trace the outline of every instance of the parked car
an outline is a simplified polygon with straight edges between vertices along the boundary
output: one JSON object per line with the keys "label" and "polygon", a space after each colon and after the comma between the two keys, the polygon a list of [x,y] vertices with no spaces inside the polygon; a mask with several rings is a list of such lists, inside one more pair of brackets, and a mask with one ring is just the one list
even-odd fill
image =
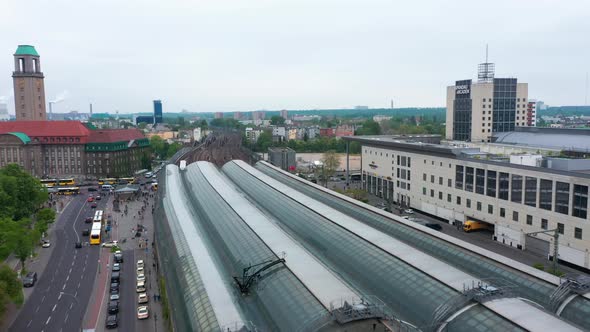
{"label": "parked car", "polygon": [[148,306],[139,306],[137,310],[137,318],[140,319],[145,319],[149,318]]}
{"label": "parked car", "polygon": [[138,296],[138,304],[148,303],[149,299],[149,296],[145,293],[139,293]]}
{"label": "parked car", "polygon": [[111,293],[110,298],[111,302],[113,300],[119,300],[120,298],[119,294],[117,293]]}
{"label": "parked car", "polygon": [[123,255],[121,251],[116,251],[114,255],[114,261],[117,263],[123,263]]}
{"label": "parked car", "polygon": [[49,248],[51,245],[51,243],[47,240],[42,240],[42,247],[45,248]]}
{"label": "parked car", "polygon": [[137,280],[138,282],[142,281],[146,281],[144,280],[146,279],[144,274],[142,273],[137,275]]}
{"label": "parked car", "polygon": [[84,236],[89,236],[90,232],[90,230],[88,229],[83,229],[82,234]]}
{"label": "parked car", "polygon": [[137,267],[137,274],[140,275],[138,274],[143,274],[144,272],[144,268],[142,267]]}
{"label": "parked car", "polygon": [[119,290],[119,283],[117,282],[111,282],[110,287],[110,291],[112,292],[116,291],[118,294]]}
{"label": "parked car", "polygon": [[24,278],[23,279],[23,286],[26,287],[33,287],[35,284],[37,280],[37,273],[35,272],[28,272]]}
{"label": "parked car", "polygon": [[102,243],[102,247],[114,247],[118,245],[118,241],[111,241],[109,242],[104,242]]}
{"label": "parked car", "polygon": [[111,315],[108,315],[106,321],[106,328],[109,329],[113,329],[118,327],[118,322],[117,315],[115,314]]}
{"label": "parked car", "polygon": [[136,263],[137,268],[141,267],[142,269],[144,266],[144,261],[142,260],[138,260]]}
{"label": "parked car", "polygon": [[114,263],[112,267],[112,271],[115,272],[119,272],[120,270],[120,264],[118,263]]}
{"label": "parked car", "polygon": [[85,222],[86,223],[92,223],[93,221],[93,217],[86,217]]}
{"label": "parked car", "polygon": [[76,249],[81,248],[82,248],[82,245],[80,241],[76,241],[78,242],[75,242],[75,247]]}
{"label": "parked car", "polygon": [[108,313],[110,314],[114,314],[118,313],[119,309],[119,302],[116,300],[110,300],[108,306]]}
{"label": "parked car", "polygon": [[144,293],[146,292],[145,283],[144,281],[139,281],[138,283],[137,281],[136,292],[139,293]]}
{"label": "parked car", "polygon": [[415,212],[411,209],[406,209],[405,208],[404,213],[408,214],[412,214]]}
{"label": "parked car", "polygon": [[120,277],[120,273],[116,271],[113,271],[111,274],[111,282],[114,282],[119,283]]}

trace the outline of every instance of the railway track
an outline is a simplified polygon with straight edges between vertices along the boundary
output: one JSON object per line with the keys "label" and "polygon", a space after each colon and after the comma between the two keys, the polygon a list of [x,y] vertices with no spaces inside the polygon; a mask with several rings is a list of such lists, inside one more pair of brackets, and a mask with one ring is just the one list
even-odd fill
{"label": "railway track", "polygon": [[240,134],[234,133],[229,134],[225,133],[216,133],[218,134],[209,135],[204,142],[182,155],[177,162],[184,159],[189,164],[198,161],[209,161],[220,167],[230,160],[239,159],[248,162],[250,158],[249,154],[242,149],[241,145],[242,139]]}

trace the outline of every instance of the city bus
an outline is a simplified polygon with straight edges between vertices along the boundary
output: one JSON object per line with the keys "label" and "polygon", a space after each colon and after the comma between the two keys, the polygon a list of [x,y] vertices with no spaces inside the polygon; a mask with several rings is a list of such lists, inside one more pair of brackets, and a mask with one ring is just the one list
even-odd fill
{"label": "city bus", "polygon": [[75,183],[74,178],[66,178],[62,179],[59,179],[58,181],[58,185],[63,185],[61,186],[70,185],[72,186],[76,184]]}
{"label": "city bus", "polygon": [[58,185],[58,180],[56,179],[41,179],[40,181],[42,185],[43,185],[48,188],[51,188]]}
{"label": "city bus", "polygon": [[99,179],[98,184],[101,185],[108,184],[113,185],[117,184],[117,179],[113,178],[101,178],[103,179]]}
{"label": "city bus", "polygon": [[93,245],[100,245],[101,243],[101,234],[102,226],[101,222],[93,222],[91,231],[90,236],[90,244]]}
{"label": "city bus", "polygon": [[94,212],[96,213],[95,214],[93,220],[93,225],[94,223],[98,223],[102,224],[104,219],[103,218],[103,210],[98,210]]}
{"label": "city bus", "polygon": [[122,178],[119,178],[118,180],[118,184],[134,184],[135,182],[135,178],[131,177],[126,177]]}
{"label": "city bus", "polygon": [[57,194],[60,195],[76,195],[80,194],[80,188],[78,187],[60,187],[59,189],[58,187]]}

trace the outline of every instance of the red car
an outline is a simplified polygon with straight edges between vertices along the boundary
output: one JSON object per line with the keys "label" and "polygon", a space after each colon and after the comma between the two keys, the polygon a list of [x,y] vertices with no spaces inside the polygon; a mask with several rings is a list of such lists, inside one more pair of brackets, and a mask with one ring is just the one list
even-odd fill
{"label": "red car", "polygon": [[87,202],[94,202],[94,198],[92,197],[88,197]]}
{"label": "red car", "polygon": [[97,204],[95,203],[94,202],[91,206],[91,208],[97,208]]}

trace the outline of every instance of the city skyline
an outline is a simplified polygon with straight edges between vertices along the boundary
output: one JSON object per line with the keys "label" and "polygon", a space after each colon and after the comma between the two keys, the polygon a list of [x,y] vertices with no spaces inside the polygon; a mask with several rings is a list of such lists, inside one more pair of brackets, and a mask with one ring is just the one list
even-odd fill
{"label": "city skyline", "polygon": [[43,58],[47,101],[61,101],[54,104],[54,113],[87,112],[89,103],[93,103],[94,113],[125,113],[150,112],[153,99],[162,99],[166,111],[214,112],[293,109],[351,108],[357,105],[388,108],[393,99],[395,107],[444,107],[446,89],[458,78],[476,78],[477,64],[485,60],[485,45],[490,44],[490,61],[496,63],[496,75],[502,77],[517,77],[529,83],[529,96],[553,105],[583,105],[586,97],[586,74],[589,70],[590,47],[579,42],[590,28],[590,4],[583,1],[570,1],[566,7],[550,1],[495,2],[493,6],[477,3],[440,4],[434,1],[423,1],[414,4],[394,5],[384,1],[356,2],[293,2],[203,3],[187,5],[179,2],[151,3],[140,7],[108,1],[97,4],[80,4],[63,1],[37,4],[35,11],[27,10],[27,4],[8,0],[0,17],[0,35],[4,41],[0,66],[0,101],[7,101],[10,115],[15,113],[12,87],[13,55],[18,44],[33,44]]}

